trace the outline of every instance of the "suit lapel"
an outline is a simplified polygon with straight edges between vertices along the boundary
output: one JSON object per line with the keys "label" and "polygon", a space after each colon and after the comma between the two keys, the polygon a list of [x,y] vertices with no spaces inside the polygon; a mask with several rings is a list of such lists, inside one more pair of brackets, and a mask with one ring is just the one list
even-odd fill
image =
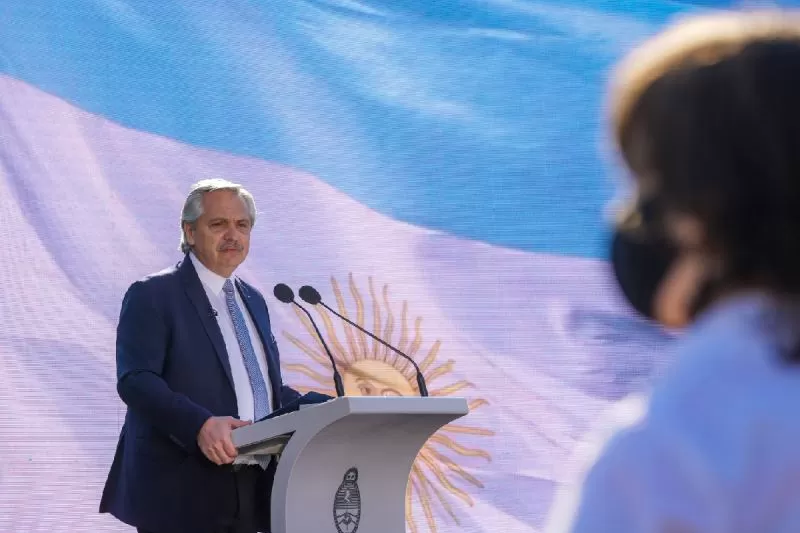
{"label": "suit lapel", "polygon": [[213,314],[213,310],[200,280],[188,255],[178,268],[186,293],[193,305],[213,346],[217,356],[232,390],[235,391],[229,358],[219,326]]}
{"label": "suit lapel", "polygon": [[236,286],[255,325],[260,339],[265,352],[273,398],[273,409],[280,408],[280,389],[281,383],[280,378],[279,357],[277,351],[277,345],[272,334],[266,304],[261,297],[244,282],[236,278]]}

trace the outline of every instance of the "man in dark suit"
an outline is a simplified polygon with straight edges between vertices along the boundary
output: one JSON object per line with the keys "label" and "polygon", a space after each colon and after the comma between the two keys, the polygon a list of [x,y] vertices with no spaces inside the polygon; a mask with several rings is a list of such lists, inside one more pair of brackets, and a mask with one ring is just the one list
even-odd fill
{"label": "man in dark suit", "polygon": [[128,410],[100,505],[100,512],[107,512],[144,533],[252,533],[269,530],[269,500],[275,464],[232,464],[238,454],[231,440],[232,430],[259,419],[288,402],[297,399],[300,393],[282,384],[278,348],[271,331],[268,310],[263,296],[254,288],[232,274],[247,256],[256,213],[253,197],[241,186],[222,180],[206,180],[194,185],[186,200],[181,219],[183,261],[173,267],[133,283],[124,296],[117,333],[117,389]]}

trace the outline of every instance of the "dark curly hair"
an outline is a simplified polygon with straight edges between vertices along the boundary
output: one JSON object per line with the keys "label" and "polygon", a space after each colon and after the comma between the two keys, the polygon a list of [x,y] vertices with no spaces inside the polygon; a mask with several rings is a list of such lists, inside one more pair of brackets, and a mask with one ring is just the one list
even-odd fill
{"label": "dark curly hair", "polygon": [[657,198],[661,211],[691,215],[704,226],[706,239],[703,247],[720,263],[720,276],[716,284],[730,288],[759,288],[781,296],[800,296],[800,15],[789,10],[705,15],[678,23],[632,53],[615,74],[610,101],[613,136],[627,166],[652,198]]}

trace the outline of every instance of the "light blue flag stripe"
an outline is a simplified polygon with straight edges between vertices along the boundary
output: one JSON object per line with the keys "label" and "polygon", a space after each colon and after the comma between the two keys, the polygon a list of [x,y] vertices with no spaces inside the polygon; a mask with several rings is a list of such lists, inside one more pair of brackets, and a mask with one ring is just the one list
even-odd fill
{"label": "light blue flag stripe", "polygon": [[606,248],[602,209],[612,194],[614,171],[603,153],[602,92],[609,66],[621,53],[676,13],[693,8],[679,2],[535,2],[523,0],[459,0],[432,7],[429,2],[327,1],[289,0],[269,5],[251,0],[172,2],[103,2],[81,0],[43,4],[24,0],[6,0],[0,8],[0,70],[84,108],[130,126],[202,146],[283,163],[312,173],[368,206],[400,220],[511,248],[604,258]]}

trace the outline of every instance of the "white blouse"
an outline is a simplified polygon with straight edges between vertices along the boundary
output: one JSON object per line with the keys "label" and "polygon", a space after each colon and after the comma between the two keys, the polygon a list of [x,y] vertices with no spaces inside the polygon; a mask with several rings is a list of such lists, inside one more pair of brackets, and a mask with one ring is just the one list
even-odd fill
{"label": "white blouse", "polygon": [[780,310],[767,297],[750,293],[725,300],[703,314],[679,342],[677,361],[648,399],[632,398],[620,404],[606,428],[615,430],[578,450],[589,467],[572,486],[564,487],[554,504],[546,532],[559,533],[800,533],[800,364],[790,365],[781,356],[800,335],[800,324],[796,311]]}

